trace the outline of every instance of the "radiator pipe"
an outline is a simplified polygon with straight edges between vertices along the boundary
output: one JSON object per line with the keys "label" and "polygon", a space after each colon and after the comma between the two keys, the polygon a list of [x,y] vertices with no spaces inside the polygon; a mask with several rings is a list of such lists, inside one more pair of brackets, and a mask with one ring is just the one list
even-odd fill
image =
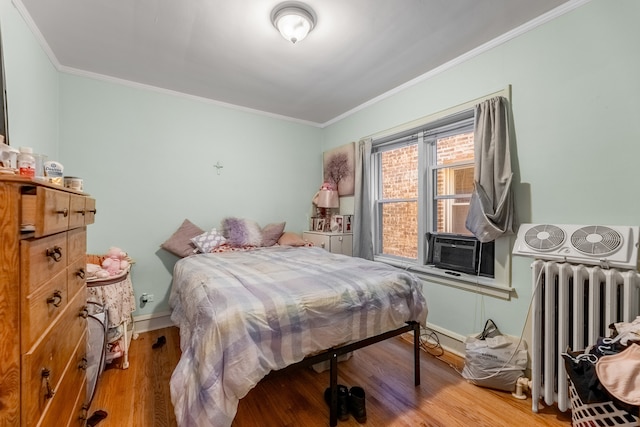
{"label": "radiator pipe", "polygon": [[531,380],[523,376],[518,378],[516,382],[516,388],[515,392],[512,393],[512,396],[516,398],[521,400],[525,400],[527,397],[524,391],[531,388]]}

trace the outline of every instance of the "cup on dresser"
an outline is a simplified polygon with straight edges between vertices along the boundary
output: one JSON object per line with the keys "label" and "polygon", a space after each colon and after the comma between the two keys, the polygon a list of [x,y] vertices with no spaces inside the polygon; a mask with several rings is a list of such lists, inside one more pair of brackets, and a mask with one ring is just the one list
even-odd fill
{"label": "cup on dresser", "polygon": [[40,179],[45,179],[44,167],[44,163],[46,162],[48,158],[47,155],[41,154],[35,154],[35,153],[31,155],[35,158],[36,165],[35,168],[35,178]]}

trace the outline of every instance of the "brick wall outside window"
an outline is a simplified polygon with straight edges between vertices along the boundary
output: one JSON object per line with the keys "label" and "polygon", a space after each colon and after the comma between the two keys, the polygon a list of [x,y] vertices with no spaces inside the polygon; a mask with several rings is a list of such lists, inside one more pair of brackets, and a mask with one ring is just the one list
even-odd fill
{"label": "brick wall outside window", "polygon": [[[417,258],[417,246],[418,206],[416,201],[384,204],[382,218],[382,252],[386,254],[415,259]],[[382,198],[387,199],[405,199],[418,198],[418,148],[416,144],[381,153],[382,181]],[[438,140],[437,164],[445,165],[467,160],[473,159],[473,133],[468,133]],[[470,193],[473,188],[473,167],[456,170],[452,172],[448,170],[439,170],[437,194],[445,194],[445,189],[450,179],[455,179],[453,186],[455,194]],[[438,212],[437,231],[446,232],[459,232],[460,222],[458,218],[453,218],[454,229],[449,231],[445,225],[445,203],[438,203]],[[461,212],[466,217],[465,203],[469,201],[465,199],[455,199],[450,202],[463,209],[456,209],[452,212]]]}

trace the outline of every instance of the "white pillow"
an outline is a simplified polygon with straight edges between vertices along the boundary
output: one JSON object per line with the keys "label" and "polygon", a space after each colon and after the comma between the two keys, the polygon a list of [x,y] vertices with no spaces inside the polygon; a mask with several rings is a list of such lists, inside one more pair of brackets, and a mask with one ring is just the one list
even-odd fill
{"label": "white pillow", "polygon": [[218,232],[216,228],[213,228],[211,231],[203,233],[191,239],[191,241],[201,253],[208,253],[212,250],[224,243],[225,243],[226,239],[222,234]]}

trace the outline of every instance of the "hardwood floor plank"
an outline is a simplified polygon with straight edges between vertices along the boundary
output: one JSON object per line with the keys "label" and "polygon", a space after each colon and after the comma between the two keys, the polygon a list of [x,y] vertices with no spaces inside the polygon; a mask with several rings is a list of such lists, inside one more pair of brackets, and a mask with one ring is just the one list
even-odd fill
{"label": "hardwood floor plank", "polygon": [[[543,408],[536,414],[531,411],[531,399],[519,400],[512,397],[510,393],[481,388],[466,382],[459,374],[464,362],[456,356],[444,354],[440,359],[421,351],[421,368],[422,384],[415,388],[413,384],[413,361],[412,344],[400,338],[393,338],[357,351],[349,361],[339,363],[339,383],[350,387],[356,385],[363,387],[366,393],[367,425],[386,427],[453,427],[482,426],[501,427],[524,426],[571,426],[570,412],[561,413],[555,407]],[[108,416],[98,427],[172,427],[177,425],[170,399],[169,384],[170,376],[180,357],[179,332],[177,328],[168,328],[141,334],[131,345],[129,370],[111,368],[106,370],[100,379],[90,414],[97,409],[106,410]],[[323,393],[329,382],[329,371],[318,373],[308,367],[294,370],[272,373],[264,379],[241,400],[233,427],[328,427],[329,409],[323,398]],[[361,425],[351,416],[348,421],[338,422],[340,427]],[[160,336],[165,336],[167,344],[157,349],[151,348]]]}

